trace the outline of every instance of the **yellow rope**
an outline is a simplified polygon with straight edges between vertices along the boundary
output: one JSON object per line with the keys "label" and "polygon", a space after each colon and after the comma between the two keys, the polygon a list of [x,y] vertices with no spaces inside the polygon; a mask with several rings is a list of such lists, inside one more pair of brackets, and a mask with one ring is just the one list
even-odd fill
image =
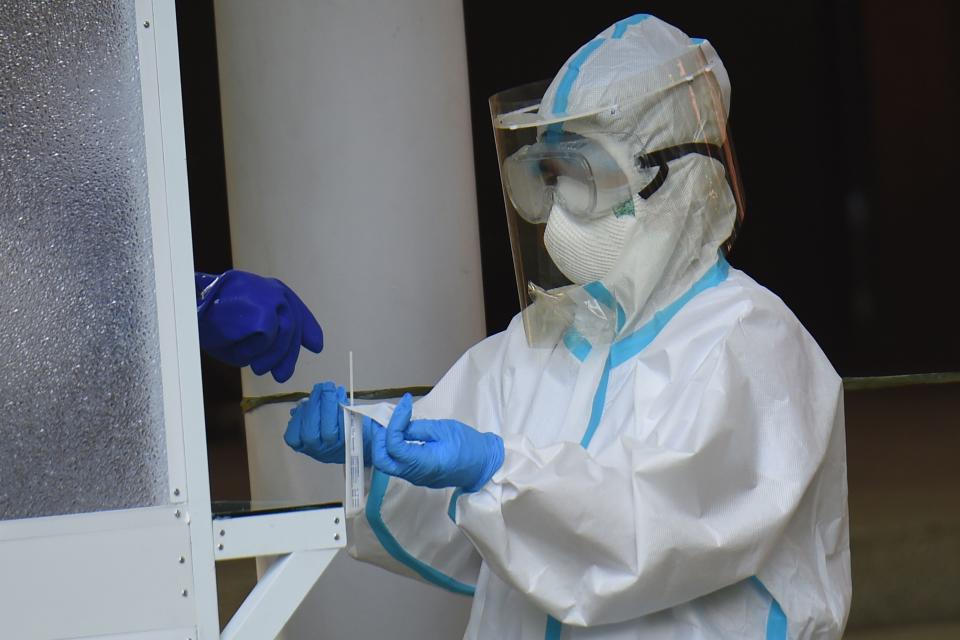
{"label": "yellow rope", "polygon": [[882,376],[862,377],[846,377],[843,381],[845,391],[871,390],[921,385],[932,385],[960,383],[960,372],[947,372],[943,373],[914,374]]}
{"label": "yellow rope", "polygon": [[[254,397],[244,397],[241,402],[241,408],[244,414],[268,404],[293,403],[310,396],[309,392],[291,392]],[[393,388],[370,390],[360,390],[354,392],[354,398],[360,400],[380,400],[401,397],[405,393],[409,393],[414,396],[424,396],[433,388],[429,386],[414,386],[416,387]]]}
{"label": "yellow rope", "polygon": [[[861,377],[848,377],[843,379],[844,391],[872,390],[921,385],[932,385],[960,383],[960,372],[917,374]],[[245,414],[265,405],[296,402],[309,396],[309,392],[291,392],[254,397],[244,397],[241,402],[241,409]],[[406,387],[355,391],[353,396],[359,400],[381,400],[401,397],[405,392],[415,396],[424,396],[433,388],[429,386]]]}

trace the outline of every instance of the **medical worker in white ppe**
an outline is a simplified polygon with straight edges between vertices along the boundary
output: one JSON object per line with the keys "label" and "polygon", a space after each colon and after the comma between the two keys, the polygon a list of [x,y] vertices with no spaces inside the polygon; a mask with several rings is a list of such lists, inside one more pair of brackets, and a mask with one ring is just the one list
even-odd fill
{"label": "medical worker in white ppe", "polygon": [[[731,87],[714,48],[653,17],[638,15],[616,23],[575,52],[536,100],[523,101],[523,89],[491,99],[515,259],[525,308],[506,330],[470,348],[424,399],[366,406],[365,446],[372,473],[364,510],[350,520],[349,551],[357,558],[474,597],[466,639],[548,639],[841,638],[851,599],[842,383],[817,345],[781,300],[727,263],[723,254],[737,223],[741,200],[726,128]],[[326,462],[343,462],[341,388],[323,382],[293,412],[285,437],[291,447]]]}

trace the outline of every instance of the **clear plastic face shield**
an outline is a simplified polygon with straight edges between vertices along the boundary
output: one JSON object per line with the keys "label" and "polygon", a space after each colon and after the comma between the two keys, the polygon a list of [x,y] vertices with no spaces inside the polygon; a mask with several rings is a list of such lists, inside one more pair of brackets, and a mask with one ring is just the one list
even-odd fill
{"label": "clear plastic face shield", "polygon": [[[577,270],[559,267],[546,242],[551,215],[562,215],[586,237],[638,220],[647,215],[670,215],[669,199],[702,193],[705,200],[722,190],[736,202],[738,221],[743,216],[743,201],[721,91],[699,46],[691,46],[691,52],[636,77],[638,87],[655,84],[658,88],[585,111],[555,117],[541,113],[540,102],[550,82],[542,81],[501,92],[489,98],[519,296],[527,335],[530,346],[553,346],[571,324],[592,325],[611,335],[616,313],[583,291],[584,277],[575,283],[565,275]],[[689,157],[706,158],[691,172]],[[691,190],[680,182],[697,180],[699,188]],[[644,233],[643,224],[637,224],[630,233]],[[622,252],[629,252],[633,243],[626,239]],[[592,271],[598,281],[607,275]],[[734,227],[725,248],[733,241]]]}

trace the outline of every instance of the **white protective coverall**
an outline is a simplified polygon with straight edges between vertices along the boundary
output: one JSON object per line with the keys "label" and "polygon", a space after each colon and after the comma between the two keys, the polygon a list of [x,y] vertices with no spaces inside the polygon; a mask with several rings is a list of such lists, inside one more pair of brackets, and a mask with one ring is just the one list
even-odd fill
{"label": "white protective coverall", "polygon": [[[617,331],[609,344],[563,339],[553,348],[530,348],[519,315],[506,330],[472,347],[414,408],[414,418],[454,419],[504,438],[506,460],[490,481],[476,493],[422,488],[373,471],[364,511],[349,520],[349,551],[354,557],[471,596],[474,604],[465,638],[513,640],[551,639],[840,638],[851,598],[842,382],[809,334],[779,298],[727,263],[718,251],[730,233],[737,210],[729,193],[707,198],[697,189],[699,171],[715,170],[713,159],[695,154],[676,160],[660,193],[638,207],[635,223],[626,233],[620,261],[601,281],[586,288],[598,303],[618,311]],[[612,88],[633,47],[659,49],[662,58],[691,43],[685,34],[654,18],[635,16],[609,28],[567,61],[544,98],[541,111],[563,90],[570,105],[579,98],[578,88],[604,75]],[[661,147],[694,137],[720,143],[726,123],[698,132],[673,132],[661,125],[649,126]],[[711,80],[730,101],[726,75],[716,58]],[[391,404],[365,406],[364,412],[387,425]],[[657,199],[671,203],[667,216],[643,211]],[[667,94],[651,117],[661,119],[673,109]],[[584,91],[584,100],[596,99],[596,91]]]}

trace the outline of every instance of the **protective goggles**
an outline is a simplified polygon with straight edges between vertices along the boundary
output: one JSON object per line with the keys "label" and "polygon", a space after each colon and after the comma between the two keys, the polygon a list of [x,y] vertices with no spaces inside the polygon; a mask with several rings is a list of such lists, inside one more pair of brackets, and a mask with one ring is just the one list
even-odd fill
{"label": "protective goggles", "polygon": [[522,147],[503,161],[503,175],[506,191],[517,212],[527,221],[535,224],[545,222],[555,202],[572,214],[587,219],[595,219],[608,214],[610,210],[632,199],[631,187],[628,178],[615,158],[597,141],[574,134],[547,130],[543,140]]}
{"label": "protective goggles", "polygon": [[[597,219],[619,210],[626,203],[632,203],[633,192],[630,181],[617,160],[597,141],[574,134],[548,131],[544,140],[524,147],[504,160],[503,166],[506,191],[517,212],[527,221],[536,224],[546,222],[554,203],[559,203],[568,213],[587,220]],[[722,161],[723,153],[719,146],[702,143],[688,143],[638,155],[630,159],[639,175],[655,168],[656,172],[636,194],[643,199],[649,198],[663,185],[669,172],[668,162],[692,153],[708,156]]]}

